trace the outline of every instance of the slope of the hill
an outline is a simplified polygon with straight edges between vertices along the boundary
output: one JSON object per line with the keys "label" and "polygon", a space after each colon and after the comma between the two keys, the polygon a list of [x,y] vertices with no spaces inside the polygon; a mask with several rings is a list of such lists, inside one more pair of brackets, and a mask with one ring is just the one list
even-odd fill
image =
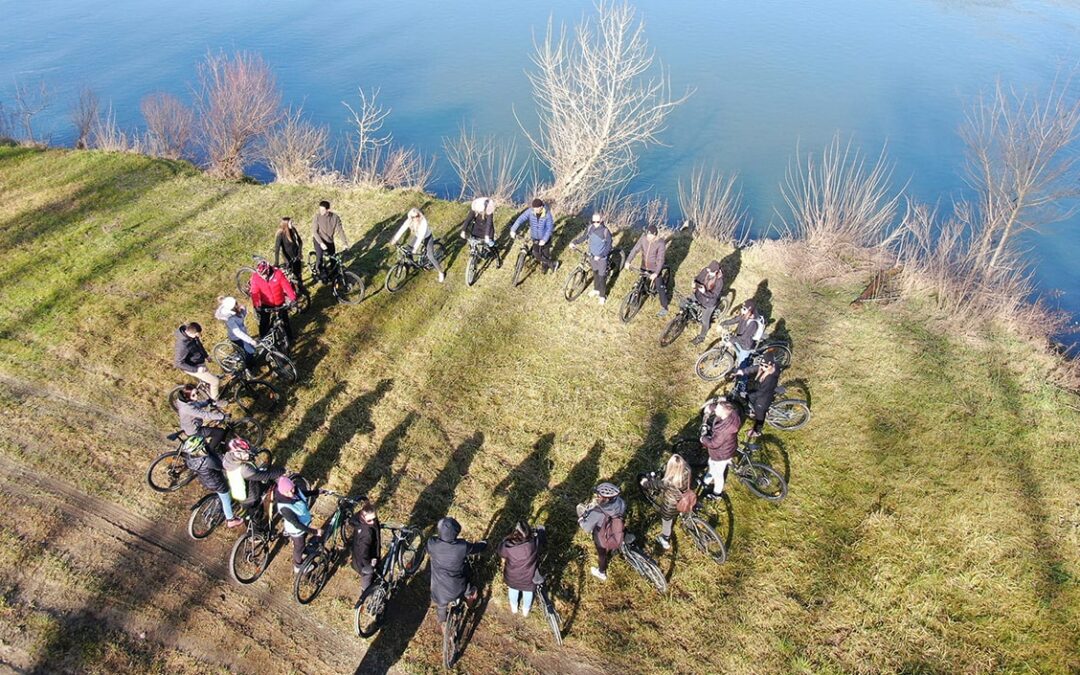
{"label": "slope of the hill", "polygon": [[[300,379],[269,428],[268,443],[279,460],[338,491],[371,494],[385,519],[429,524],[447,512],[465,524],[465,537],[501,537],[520,516],[548,525],[569,631],[565,647],[556,650],[536,614],[525,622],[508,614],[500,580],[461,665],[467,671],[699,672],[1080,670],[1080,419],[1075,400],[1044,380],[1045,357],[1007,337],[964,342],[934,334],[916,308],[901,305],[852,311],[858,280],[814,287],[794,282],[759,246],[738,253],[680,235],[671,245],[680,289],[709,258],[723,258],[739,297],[763,299],[777,330],[791,334],[796,359],[785,380],[801,380],[812,397],[814,419],[804,431],[769,436],[770,460],[790,475],[791,496],[777,506],[755,499],[733,480],[729,489],[732,517],[713,513],[731,536],[730,561],[718,568],[682,541],[668,554],[648,545],[672,580],[671,597],[661,599],[617,559],[605,585],[588,576],[592,546],[575,528],[573,509],[597,480],[611,478],[632,489],[633,475],[662,463],[670,440],[697,427],[697,408],[713,388],[695,379],[689,336],[661,351],[654,303],[626,326],[615,315],[632,279],[621,277],[607,306],[561,298],[563,275],[534,275],[514,290],[506,265],[466,287],[463,255],[453,257],[445,286],[426,274],[393,296],[380,289],[394,229],[410,206],[421,206],[439,234],[449,234],[466,209],[415,193],[344,191],[215,182],[188,166],[129,155],[0,148],[0,463],[5,522],[0,531],[0,660],[18,668],[79,671],[429,670],[439,663],[439,643],[421,575],[396,599],[387,628],[367,645],[349,632],[356,579],[346,566],[312,606],[293,606],[286,551],[278,554],[265,578],[247,589],[229,583],[221,568],[234,532],[195,545],[181,531],[198,488],[161,496],[145,488],[143,472],[173,426],[162,395],[185,377],[171,368],[172,333],[180,322],[199,320],[211,345],[224,335],[212,315],[216,296],[233,292],[234,270],[270,249],[278,216],[291,215],[306,226],[317,200],[329,197],[347,225],[350,266],[369,280],[369,297],[356,307],[339,306],[321,289],[310,312],[298,320]],[[631,531],[656,535],[658,520],[631,493]],[[555,247],[572,266],[566,244],[576,227],[563,221]],[[512,214],[497,214],[501,233]]]}

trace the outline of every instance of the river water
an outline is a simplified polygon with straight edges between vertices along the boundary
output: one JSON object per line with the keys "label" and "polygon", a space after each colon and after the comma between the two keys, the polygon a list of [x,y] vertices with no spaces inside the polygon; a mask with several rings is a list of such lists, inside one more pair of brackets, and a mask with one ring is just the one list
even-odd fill
{"label": "river water", "polygon": [[[780,206],[778,187],[797,142],[804,151],[820,149],[837,131],[873,155],[884,145],[895,166],[895,179],[919,199],[944,202],[963,195],[963,146],[956,132],[973,98],[1000,79],[1014,87],[1039,91],[1080,61],[1080,5],[1062,0],[752,0],[640,0],[636,4],[675,91],[695,90],[689,100],[672,115],[663,146],[644,151],[631,189],[675,199],[677,180],[699,164],[739,173],[757,232],[767,232]],[[540,36],[548,21],[573,22],[592,9],[590,3],[565,0],[537,1],[410,2],[244,0],[175,2],[130,0],[96,3],[61,0],[0,0],[0,99],[10,104],[15,81],[33,83],[42,78],[52,91],[52,106],[37,119],[38,130],[60,145],[73,142],[68,113],[82,86],[89,86],[112,105],[121,126],[139,125],[138,101],[147,93],[164,90],[186,98],[196,63],[210,50],[258,50],[274,68],[287,103],[301,104],[312,119],[343,133],[346,111],[340,102],[355,100],[357,87],[381,89],[380,100],[392,109],[386,125],[397,141],[433,154],[463,123],[525,145],[514,113],[529,123],[532,103],[526,77],[534,36]],[[1080,315],[1080,283],[1075,270],[1080,254],[1080,219],[1074,218],[1028,238],[1040,293],[1075,316]],[[456,197],[453,173],[441,161],[435,191]]]}

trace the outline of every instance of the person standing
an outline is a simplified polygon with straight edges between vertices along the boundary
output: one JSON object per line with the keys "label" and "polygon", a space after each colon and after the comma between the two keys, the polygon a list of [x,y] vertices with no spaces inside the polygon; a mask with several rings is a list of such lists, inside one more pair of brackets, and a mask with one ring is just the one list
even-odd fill
{"label": "person standing", "polygon": [[592,500],[585,504],[579,504],[577,508],[579,527],[593,538],[594,544],[598,559],[598,566],[590,569],[592,575],[602,581],[607,581],[606,570],[613,552],[619,549],[623,542],[624,518],[626,511],[626,502],[621,498],[619,488],[610,482],[603,482],[595,487]]}
{"label": "person standing", "polygon": [[330,210],[330,202],[324,200],[319,203],[318,211],[313,218],[313,228],[312,233],[313,245],[316,255],[316,267],[321,278],[325,281],[324,256],[332,256],[336,254],[335,241],[336,237],[340,237],[345,247],[349,246],[340,217],[334,212]]}
{"label": "person standing", "polygon": [[708,472],[702,481],[707,485],[712,484],[712,491],[706,495],[706,499],[719,499],[724,489],[726,472],[734,457],[738,446],[738,433],[742,424],[742,420],[737,410],[730,402],[720,399],[712,399],[703,406],[703,416],[702,433],[699,440],[708,452]]}
{"label": "person standing", "polygon": [[700,271],[694,281],[694,299],[702,306],[701,319],[701,332],[692,340],[692,344],[701,344],[707,336],[713,317],[716,308],[723,292],[724,281],[718,260],[713,260]]}
{"label": "person standing", "polygon": [[508,588],[508,597],[511,613],[518,614],[519,599],[523,618],[529,615],[536,587],[536,579],[538,574],[540,553],[543,542],[544,528],[540,527],[534,531],[525,521],[517,521],[513,531],[499,544],[498,555],[505,561],[503,578]]}
{"label": "person standing", "polygon": [[686,505],[689,499],[693,499],[693,492],[691,488],[691,468],[680,454],[672,454],[667,463],[662,476],[657,476],[655,471],[641,478],[641,485],[657,496],[658,507],[661,517],[662,532],[657,541],[664,550],[671,549],[671,541],[674,518],[681,512],[680,507]]}
{"label": "person standing", "polygon": [[179,326],[175,334],[174,355],[174,365],[180,370],[208,384],[210,400],[215,402],[219,399],[220,378],[209,371],[207,367],[208,354],[201,341],[202,326],[196,322],[189,323]]}
{"label": "person standing", "polygon": [[659,235],[658,228],[654,225],[649,225],[629,253],[625,265],[625,269],[630,269],[631,262],[640,251],[642,257],[641,266],[641,271],[647,274],[659,299],[661,306],[657,316],[667,316],[669,302],[668,293],[662,273],[665,265],[666,249],[666,241]]}
{"label": "person standing", "polygon": [[531,208],[523,212],[515,221],[511,227],[510,233],[511,239],[515,239],[518,230],[525,222],[529,222],[529,232],[532,242],[532,254],[541,264],[544,272],[556,272],[560,264],[550,258],[550,246],[554,228],[554,218],[541,199],[535,198],[531,204]]}
{"label": "person standing", "polygon": [[571,248],[576,249],[578,245],[588,242],[588,253],[591,267],[594,274],[594,287],[590,292],[590,296],[599,298],[599,304],[603,305],[606,301],[607,291],[608,258],[612,250],[612,233],[606,225],[602,215],[598,213],[593,213],[589,227],[580,236],[571,242]]}
{"label": "person standing", "polygon": [[429,538],[427,545],[429,559],[431,600],[436,606],[438,623],[443,627],[447,618],[447,607],[454,601],[464,597],[471,602],[469,598],[475,596],[475,590],[470,584],[467,557],[481,552],[487,548],[486,540],[471,543],[460,537],[461,525],[453,518],[449,516],[441,518],[437,524],[437,536]]}
{"label": "person standing", "polygon": [[275,510],[282,519],[284,533],[290,538],[292,548],[293,572],[298,573],[302,564],[308,536],[320,537],[322,533],[321,529],[310,527],[313,519],[308,498],[299,486],[287,475],[281,475],[276,481],[273,497]]}
{"label": "person standing", "polygon": [[355,531],[353,539],[351,564],[360,577],[360,597],[371,584],[377,566],[381,557],[381,525],[378,519],[375,507],[371,502],[365,502],[352,518]]}
{"label": "person standing", "polygon": [[288,279],[280,269],[274,267],[264,260],[260,260],[256,267],[256,272],[251,276],[250,289],[252,303],[259,315],[259,329],[260,339],[266,337],[272,326],[272,314],[276,312],[279,319],[284,324],[288,345],[284,345],[286,349],[293,343],[294,338],[287,305],[296,300],[296,293]]}
{"label": "person standing", "polygon": [[303,253],[303,241],[293,223],[291,218],[286,216],[281,219],[275,241],[275,267],[281,267],[283,258],[286,267],[296,281],[296,291],[301,295],[306,295],[303,282],[303,263],[302,259]]}

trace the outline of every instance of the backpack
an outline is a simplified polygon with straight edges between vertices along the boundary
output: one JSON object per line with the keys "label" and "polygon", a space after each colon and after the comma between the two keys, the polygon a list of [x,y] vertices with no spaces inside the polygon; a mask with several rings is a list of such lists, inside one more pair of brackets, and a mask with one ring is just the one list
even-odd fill
{"label": "backpack", "polygon": [[208,453],[208,445],[205,438],[200,434],[195,434],[185,439],[180,448],[180,452],[190,458],[199,458],[206,457]]}
{"label": "backpack", "polygon": [[624,538],[624,522],[622,517],[617,517],[605,516],[605,519],[598,530],[597,540],[605,550],[612,551],[618,549],[622,546]]}

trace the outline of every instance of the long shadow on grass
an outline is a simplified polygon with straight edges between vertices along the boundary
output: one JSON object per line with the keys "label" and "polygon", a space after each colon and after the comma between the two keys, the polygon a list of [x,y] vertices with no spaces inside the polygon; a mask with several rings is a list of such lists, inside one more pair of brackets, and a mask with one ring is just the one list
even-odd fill
{"label": "long shadow on grass", "polygon": [[407,474],[407,468],[403,467],[397,471],[393,471],[393,464],[404,446],[404,441],[410,429],[420,417],[417,413],[410,411],[383,439],[374,455],[368,460],[361,472],[354,477],[349,494],[358,494],[369,495],[379,483],[379,481],[385,479],[376,504],[381,505],[389,502],[402,480]]}
{"label": "long shadow on grass", "polygon": [[378,383],[374,389],[356,397],[336,414],[330,421],[321,441],[314,451],[306,457],[300,473],[311,481],[324,482],[331,468],[336,464],[342,449],[358,434],[369,434],[374,431],[374,425],[371,419],[371,411],[393,386],[393,380],[385,379]]}
{"label": "long shadow on grass", "polygon": [[506,494],[504,505],[491,519],[486,529],[486,538],[493,543],[508,535],[516,522],[520,520],[528,520],[533,511],[534,500],[549,486],[551,463],[549,458],[555,439],[554,433],[546,433],[541,436],[533,446],[532,450],[493,490],[494,494]]}

